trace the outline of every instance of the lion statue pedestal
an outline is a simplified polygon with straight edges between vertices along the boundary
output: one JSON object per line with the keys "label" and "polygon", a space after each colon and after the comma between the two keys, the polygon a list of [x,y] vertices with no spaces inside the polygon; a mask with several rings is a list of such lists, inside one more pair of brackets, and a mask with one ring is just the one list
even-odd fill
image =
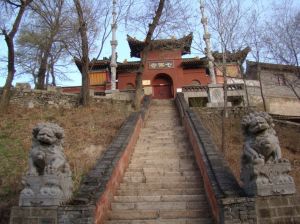
{"label": "lion statue pedestal", "polygon": [[243,153],[241,163],[241,178],[245,192],[250,196],[264,196],[277,195],[292,194],[296,193],[294,179],[288,174],[291,170],[290,162],[286,159],[281,158],[281,151],[274,127],[273,119],[268,113],[262,112],[257,112],[244,116],[242,122],[242,127],[245,140]]}
{"label": "lion statue pedestal", "polygon": [[69,200],[72,194],[72,180],[70,167],[65,158],[62,145],[63,141],[64,133],[63,129],[58,125],[51,123],[39,123],[33,130],[33,144],[29,154],[29,169],[25,177],[23,177],[23,183],[25,187],[21,192],[19,202],[19,206],[57,206]]}

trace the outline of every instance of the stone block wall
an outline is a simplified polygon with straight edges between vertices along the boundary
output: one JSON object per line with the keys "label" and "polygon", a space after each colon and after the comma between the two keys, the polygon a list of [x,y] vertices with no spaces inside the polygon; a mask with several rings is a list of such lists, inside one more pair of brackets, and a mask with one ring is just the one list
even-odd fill
{"label": "stone block wall", "polygon": [[41,209],[42,208],[36,207],[13,207],[11,211],[10,223],[15,224],[56,224],[58,223],[57,216],[57,207],[53,206],[54,207],[45,207]]}
{"label": "stone block wall", "polygon": [[[71,108],[77,106],[78,102],[78,95],[75,94],[63,93],[60,91],[33,90],[30,89],[13,89],[10,103],[13,104],[28,108],[38,107]],[[116,95],[111,94],[107,97],[103,96],[91,96],[91,104],[103,106],[103,104],[111,104],[115,106],[120,106],[125,108],[131,110],[131,98],[130,93],[125,92],[123,93],[119,93]]]}
{"label": "stone block wall", "polygon": [[[296,95],[287,95],[281,94],[283,95],[277,94],[269,94],[266,91],[264,96],[266,102],[267,112],[274,114],[293,116],[300,116],[300,104],[299,100],[294,96]],[[258,106],[263,109],[263,103],[260,90],[260,87],[250,86],[252,87],[247,87],[247,89],[249,96],[249,104],[252,106]],[[278,88],[274,87],[273,88],[273,89],[276,93],[277,89]]]}
{"label": "stone block wall", "polygon": [[150,104],[150,98],[144,98],[144,104],[140,112],[135,112],[130,115],[124,123],[114,139],[102,156],[98,161],[93,169],[84,177],[80,187],[70,203],[57,207],[13,207],[9,224],[78,224],[101,224],[105,218],[112,199],[123,177],[124,172],[127,167],[141,128],[148,115],[148,108]]}
{"label": "stone block wall", "polygon": [[76,106],[78,99],[78,95],[72,94],[63,94],[59,92],[49,91],[43,90],[19,89],[15,89],[12,91],[11,102],[10,100],[11,103],[30,108],[42,106],[45,107],[45,106],[50,107],[61,107],[70,108]]}
{"label": "stone block wall", "polygon": [[255,202],[254,198],[247,198],[244,191],[239,185],[222,155],[213,142],[209,134],[202,125],[193,111],[189,109],[185,102],[183,94],[177,94],[176,103],[183,125],[185,128],[194,151],[194,153],[198,166],[203,178],[206,194],[208,198],[213,215],[216,223],[224,223],[228,224],[239,223],[256,223],[256,219]]}
{"label": "stone block wall", "polygon": [[[94,224],[94,222],[95,206],[91,205],[83,205],[85,206],[76,205],[72,206],[71,205],[67,206],[61,206],[57,208],[57,220],[57,224],[70,224],[76,223],[81,224]],[[45,224],[43,223],[38,223],[41,224]],[[55,224],[56,224],[56,223],[52,223]]]}
{"label": "stone block wall", "polygon": [[260,197],[256,198],[257,224],[293,224],[300,223],[300,195],[287,195],[283,196],[278,196]]}
{"label": "stone block wall", "polygon": [[[291,224],[300,223],[299,217],[300,211],[300,195],[296,194],[292,195],[283,195],[263,197],[248,197],[238,184],[227,165],[225,160],[220,152],[214,144],[209,135],[195,115],[186,104],[182,95],[178,94],[176,100],[176,104],[183,124],[186,130],[193,148],[197,163],[203,177],[206,192],[214,218],[216,223],[235,224],[239,223],[248,224],[254,223],[263,224]],[[290,125],[289,122],[284,122],[280,125]]]}

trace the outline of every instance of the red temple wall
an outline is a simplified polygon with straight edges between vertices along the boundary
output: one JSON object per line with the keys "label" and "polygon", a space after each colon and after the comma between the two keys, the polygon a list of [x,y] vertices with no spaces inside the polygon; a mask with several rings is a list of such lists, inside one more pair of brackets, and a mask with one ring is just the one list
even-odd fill
{"label": "red temple wall", "polygon": [[127,72],[127,73],[118,74],[118,78],[116,79],[118,79],[117,88],[120,90],[125,90],[127,89],[127,85],[130,84],[132,84],[135,88],[135,79],[136,73]]}
{"label": "red temple wall", "polygon": [[[203,85],[207,85],[210,81],[210,77],[206,73],[205,68],[191,69],[183,69],[182,65],[181,50],[160,50],[158,51],[153,51],[149,52],[148,58],[145,69],[144,68],[143,80],[150,80],[150,87],[154,82],[155,78],[159,75],[165,75],[169,76],[172,80],[173,93],[176,93],[177,88],[180,88],[185,85],[190,85],[195,80],[199,81]],[[122,90],[126,90],[128,83],[135,85],[135,73],[131,72],[126,72],[118,75],[118,89]],[[149,63],[161,62],[165,61],[169,61],[173,64],[171,68],[151,68]]]}

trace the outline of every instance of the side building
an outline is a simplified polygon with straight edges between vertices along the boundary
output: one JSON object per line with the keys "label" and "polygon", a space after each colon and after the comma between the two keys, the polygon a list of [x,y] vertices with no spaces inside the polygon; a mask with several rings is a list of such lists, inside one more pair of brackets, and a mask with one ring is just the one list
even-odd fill
{"label": "side building", "polygon": [[251,81],[251,80],[259,82],[260,77],[261,82],[262,94],[260,89],[260,85],[254,86],[248,86],[249,94],[252,98],[256,98],[257,99],[252,101],[262,101],[261,95],[263,95],[265,99],[267,111],[273,114],[287,115],[292,116],[300,116],[300,67],[288,65],[265,63],[259,63],[251,61],[247,61],[247,67],[246,74],[247,80]]}

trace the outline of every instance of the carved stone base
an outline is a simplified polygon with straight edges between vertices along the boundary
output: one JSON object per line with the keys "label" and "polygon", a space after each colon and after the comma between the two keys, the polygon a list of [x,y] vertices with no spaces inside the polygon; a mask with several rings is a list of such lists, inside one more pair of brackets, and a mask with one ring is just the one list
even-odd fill
{"label": "carved stone base", "polygon": [[[208,93],[209,103],[207,103],[207,107],[224,107],[224,95],[223,84],[209,84],[208,86],[209,90]],[[227,102],[227,107],[231,107],[232,106],[231,102]]]}
{"label": "carved stone base", "polygon": [[69,200],[72,194],[72,179],[70,175],[66,175],[60,174],[61,175],[53,174],[47,174],[42,176],[32,176],[26,175],[23,179],[25,187],[21,192],[19,202],[19,206],[57,206]]}
{"label": "carved stone base", "polygon": [[261,196],[280,195],[293,194],[296,192],[295,185],[293,178],[288,174],[291,169],[290,161],[283,159],[280,160],[273,163],[248,164],[243,166],[241,172],[241,179],[244,184],[244,189],[246,193],[250,196]]}

